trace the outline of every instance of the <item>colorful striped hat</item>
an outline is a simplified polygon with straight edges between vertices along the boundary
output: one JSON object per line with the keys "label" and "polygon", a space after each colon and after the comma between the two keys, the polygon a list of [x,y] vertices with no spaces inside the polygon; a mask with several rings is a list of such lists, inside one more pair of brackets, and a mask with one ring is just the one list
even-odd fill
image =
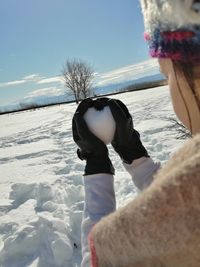
{"label": "colorful striped hat", "polygon": [[171,58],[172,60],[186,62],[200,62],[200,0],[140,0],[144,17],[145,31],[145,38],[149,44],[150,54],[152,57],[163,58]]}

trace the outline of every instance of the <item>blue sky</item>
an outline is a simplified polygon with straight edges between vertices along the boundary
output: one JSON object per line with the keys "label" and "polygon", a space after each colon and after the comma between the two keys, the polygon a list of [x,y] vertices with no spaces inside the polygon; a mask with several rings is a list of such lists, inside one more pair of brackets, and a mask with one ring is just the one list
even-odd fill
{"label": "blue sky", "polygon": [[[74,58],[80,58],[87,61],[92,64],[98,73],[105,73],[113,70],[140,62],[148,59],[147,46],[143,39],[143,22],[138,0],[28,0],[7,0],[1,2],[0,17],[1,46],[0,53],[0,104],[5,104],[14,101],[23,97],[31,91],[48,87],[39,81],[42,79],[48,79],[59,76],[63,65],[66,59]],[[48,86],[57,86],[54,84],[49,82]]]}

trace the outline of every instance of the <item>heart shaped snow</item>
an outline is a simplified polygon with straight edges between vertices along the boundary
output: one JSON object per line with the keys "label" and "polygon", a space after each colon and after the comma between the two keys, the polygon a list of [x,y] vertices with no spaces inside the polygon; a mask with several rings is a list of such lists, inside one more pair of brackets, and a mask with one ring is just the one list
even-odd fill
{"label": "heart shaped snow", "polygon": [[99,111],[94,108],[89,108],[85,114],[84,113],[84,118],[91,132],[94,134],[106,144],[110,144],[113,139],[115,131],[116,125],[110,109],[107,105],[106,107]]}

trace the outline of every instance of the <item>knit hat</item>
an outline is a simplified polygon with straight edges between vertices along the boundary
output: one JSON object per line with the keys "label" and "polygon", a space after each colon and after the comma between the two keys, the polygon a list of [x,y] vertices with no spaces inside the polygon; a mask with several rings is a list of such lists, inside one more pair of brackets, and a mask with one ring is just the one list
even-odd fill
{"label": "knit hat", "polygon": [[186,62],[195,62],[200,61],[200,0],[140,0],[144,17],[145,31],[145,38],[149,44],[150,54],[152,57],[165,58],[171,58],[172,60]]}

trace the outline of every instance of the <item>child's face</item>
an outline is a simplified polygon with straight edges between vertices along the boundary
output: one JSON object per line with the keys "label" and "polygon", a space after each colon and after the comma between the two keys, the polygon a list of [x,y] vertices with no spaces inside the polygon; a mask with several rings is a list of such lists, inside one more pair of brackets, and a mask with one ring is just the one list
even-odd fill
{"label": "child's face", "polygon": [[[199,108],[200,106],[198,102],[200,102],[200,78],[194,79],[195,89],[195,93],[197,98],[194,97],[194,94],[191,89],[183,72],[174,65],[170,59],[159,59],[160,69],[161,71],[168,79],[170,90],[173,105],[175,112],[184,125],[191,130],[192,134],[200,133],[200,112]],[[199,74],[200,72],[200,66],[199,68]]]}

